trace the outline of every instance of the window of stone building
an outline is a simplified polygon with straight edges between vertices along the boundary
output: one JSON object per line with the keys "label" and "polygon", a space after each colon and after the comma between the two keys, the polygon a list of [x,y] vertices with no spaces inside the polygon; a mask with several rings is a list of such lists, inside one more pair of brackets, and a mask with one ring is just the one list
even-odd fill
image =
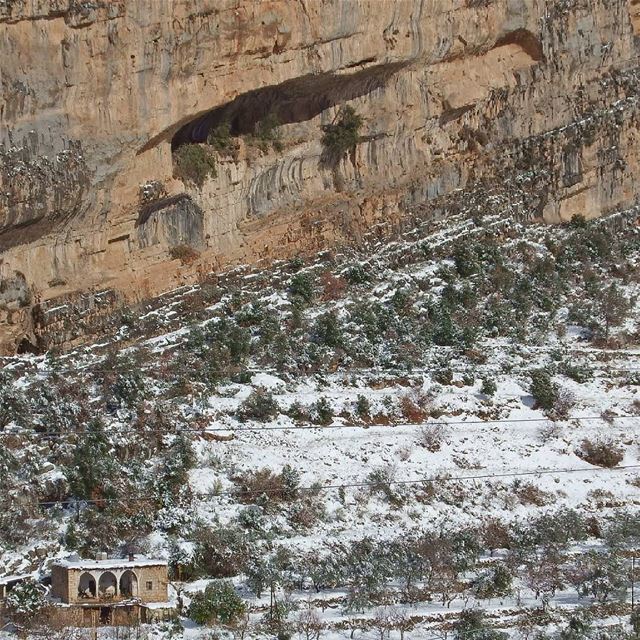
{"label": "window of stone building", "polygon": [[147,581],[146,584],[146,588],[147,590],[151,590],[153,589],[153,585],[152,581]]}

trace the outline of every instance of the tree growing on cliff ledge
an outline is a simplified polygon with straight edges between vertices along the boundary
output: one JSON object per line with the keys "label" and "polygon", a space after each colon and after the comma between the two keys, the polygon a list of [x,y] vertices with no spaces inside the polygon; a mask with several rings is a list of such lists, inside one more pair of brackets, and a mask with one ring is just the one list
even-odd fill
{"label": "tree growing on cliff ledge", "polygon": [[339,112],[335,120],[330,124],[322,126],[323,133],[322,142],[324,148],[328,159],[334,162],[339,161],[347,151],[352,150],[360,140],[360,132],[363,122],[363,118],[350,106],[345,106]]}
{"label": "tree growing on cliff ledge", "polygon": [[210,176],[215,178],[217,174],[215,160],[213,156],[204,145],[194,144],[186,144],[179,147],[174,153],[174,176],[186,183],[187,182],[201,188],[206,180]]}

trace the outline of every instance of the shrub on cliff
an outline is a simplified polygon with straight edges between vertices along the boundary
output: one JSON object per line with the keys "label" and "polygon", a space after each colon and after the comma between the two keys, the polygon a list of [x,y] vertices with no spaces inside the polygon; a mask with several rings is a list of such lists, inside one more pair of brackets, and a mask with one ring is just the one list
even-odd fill
{"label": "shrub on cliff", "polygon": [[237,160],[239,146],[237,141],[231,134],[231,126],[228,121],[224,121],[210,130],[207,139],[207,143],[211,146],[222,156],[230,156],[235,160]]}
{"label": "shrub on cliff", "polygon": [[314,279],[309,273],[304,272],[295,274],[292,278],[289,285],[289,293],[293,299],[298,299],[307,304],[308,304],[313,300],[314,294]]}
{"label": "shrub on cliff", "polygon": [[199,252],[192,247],[186,244],[180,244],[170,248],[169,253],[172,259],[181,261],[185,265],[193,264],[200,256]]}
{"label": "shrub on cliff", "polygon": [[271,144],[274,150],[280,152],[283,147],[280,137],[279,127],[281,123],[278,117],[275,113],[271,112],[262,119],[256,123],[255,130],[255,134],[253,140],[258,147],[264,152],[268,151],[268,146]]}
{"label": "shrub on cliff", "polygon": [[350,106],[346,106],[341,109],[333,123],[322,126],[323,134],[322,139],[322,143],[328,155],[331,159],[338,160],[348,151],[353,148],[360,140],[360,132],[363,122],[363,118]]}
{"label": "shrub on cliff", "polygon": [[217,177],[215,160],[205,146],[197,144],[186,144],[179,147],[174,153],[174,176],[186,183],[190,183],[201,188],[208,177]]}

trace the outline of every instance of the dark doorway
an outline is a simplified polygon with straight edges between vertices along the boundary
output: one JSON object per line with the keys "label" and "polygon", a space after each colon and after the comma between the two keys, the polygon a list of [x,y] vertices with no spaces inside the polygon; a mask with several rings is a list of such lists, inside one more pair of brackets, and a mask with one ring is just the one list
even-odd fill
{"label": "dark doorway", "polygon": [[112,623],[113,617],[112,613],[113,611],[111,607],[100,607],[100,618],[99,620],[101,625],[111,625]]}

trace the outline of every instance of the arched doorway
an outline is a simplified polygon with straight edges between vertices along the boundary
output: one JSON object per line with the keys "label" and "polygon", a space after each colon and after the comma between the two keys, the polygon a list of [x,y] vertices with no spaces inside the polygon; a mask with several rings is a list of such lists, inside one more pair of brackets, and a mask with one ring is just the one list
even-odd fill
{"label": "arched doorway", "polygon": [[89,573],[85,573],[81,574],[80,579],[78,585],[78,597],[81,598],[87,599],[96,597],[96,582],[93,576]]}
{"label": "arched doorway", "polygon": [[108,571],[99,576],[98,587],[99,597],[107,599],[117,596],[117,580],[114,574]]}
{"label": "arched doorway", "polygon": [[137,577],[134,572],[130,570],[126,570],[122,575],[120,579],[120,595],[127,597],[137,597],[138,593],[138,582]]}

